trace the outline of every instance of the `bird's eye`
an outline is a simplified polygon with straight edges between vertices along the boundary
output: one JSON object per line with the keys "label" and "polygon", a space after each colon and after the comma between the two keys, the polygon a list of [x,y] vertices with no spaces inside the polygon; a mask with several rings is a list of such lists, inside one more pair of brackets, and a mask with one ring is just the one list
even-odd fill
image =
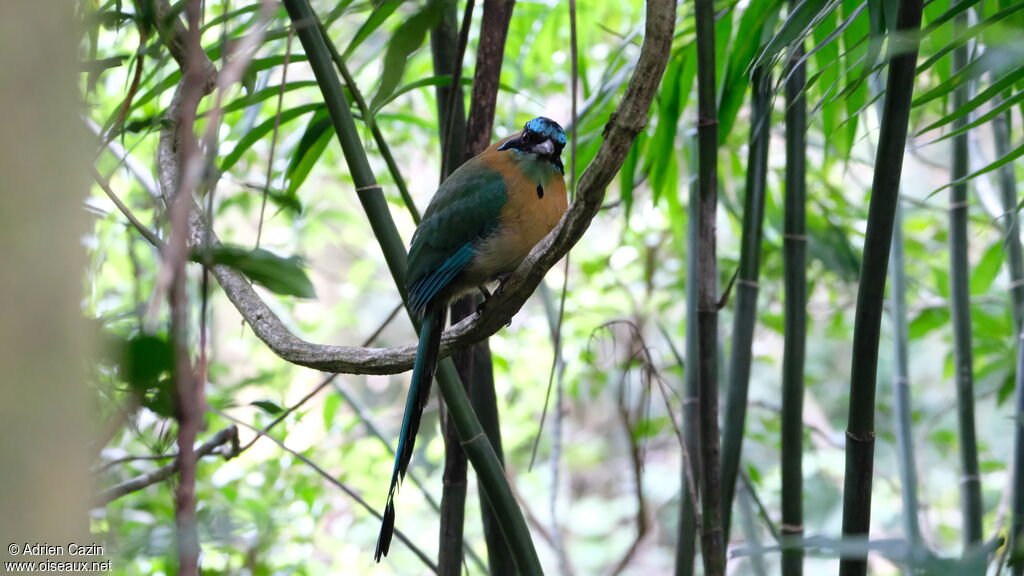
{"label": "bird's eye", "polygon": [[521,138],[524,144],[531,144],[536,141],[537,133],[532,131],[526,130],[523,134]]}

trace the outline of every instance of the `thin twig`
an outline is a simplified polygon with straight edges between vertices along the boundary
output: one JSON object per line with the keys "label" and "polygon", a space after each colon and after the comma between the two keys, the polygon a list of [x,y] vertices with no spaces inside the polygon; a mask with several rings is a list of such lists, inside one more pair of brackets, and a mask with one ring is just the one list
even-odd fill
{"label": "thin twig", "polygon": [[[308,466],[331,484],[341,490],[359,504],[368,512],[379,520],[383,517],[357,493],[302,454],[288,447],[280,440],[226,413],[215,410],[213,411],[219,415],[253,431],[260,437],[265,437]],[[437,573],[437,565],[407,537],[401,531],[396,528],[394,533],[432,572]]]}
{"label": "thin twig", "polygon": [[291,56],[292,43],[294,36],[294,27],[289,26],[286,48],[282,69],[282,77],[277,102],[277,106],[269,154],[266,179],[263,191],[256,238],[255,247],[259,248],[261,239],[265,213],[273,172],[273,164],[279,133],[280,121],[284,95],[287,84],[287,74]]}
{"label": "thin twig", "polygon": [[[104,506],[119,498],[170,478],[181,469],[181,461],[178,455],[170,455],[174,460],[170,463],[150,472],[115,485],[100,492],[95,499],[96,506]],[[238,441],[238,429],[234,426],[230,426],[221,430],[194,451],[195,457],[200,458],[212,455],[222,455],[226,461],[232,459],[241,452]],[[154,460],[164,458],[164,456],[129,457],[135,460],[150,459]],[[110,462],[105,467],[130,461],[126,458]]]}
{"label": "thin twig", "polygon": [[142,223],[120,199],[112,189],[109,182],[97,171],[93,165],[90,165],[90,171],[95,181],[119,210],[128,220],[131,225],[152,245],[162,252],[165,250],[165,243],[152,231]]}

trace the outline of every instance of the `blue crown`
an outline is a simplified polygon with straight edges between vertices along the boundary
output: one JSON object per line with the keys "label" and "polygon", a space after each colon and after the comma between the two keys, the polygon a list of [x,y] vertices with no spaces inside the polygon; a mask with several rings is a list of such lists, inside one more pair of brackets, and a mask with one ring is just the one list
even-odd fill
{"label": "blue crown", "polygon": [[538,117],[526,122],[525,129],[539,134],[559,144],[564,145],[567,141],[565,132],[559,124],[549,118],[543,117]]}

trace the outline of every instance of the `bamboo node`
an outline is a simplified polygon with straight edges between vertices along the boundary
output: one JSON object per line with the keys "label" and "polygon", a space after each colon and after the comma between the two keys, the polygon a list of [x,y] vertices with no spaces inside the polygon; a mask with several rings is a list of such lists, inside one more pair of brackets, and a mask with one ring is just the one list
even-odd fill
{"label": "bamboo node", "polygon": [[875,437],[875,433],[872,431],[862,433],[858,433],[847,430],[846,433],[847,438],[856,442],[866,443],[874,441]]}
{"label": "bamboo node", "polygon": [[474,443],[482,437],[486,438],[485,433],[481,431],[468,440],[460,442],[460,446],[467,446]]}
{"label": "bamboo node", "polygon": [[966,201],[960,201],[958,202],[953,202],[948,206],[948,210],[951,211],[967,208],[969,203]]}
{"label": "bamboo node", "polygon": [[804,531],[804,526],[801,524],[792,524],[782,523],[780,527],[781,532],[785,534],[802,534]]}
{"label": "bamboo node", "polygon": [[378,190],[382,190],[382,186],[379,184],[372,184],[367,186],[357,187],[355,191],[360,192],[376,189]]}
{"label": "bamboo node", "polygon": [[808,236],[805,234],[799,234],[785,233],[782,235],[784,240],[807,241]]}
{"label": "bamboo node", "polygon": [[759,288],[759,283],[756,281],[740,278],[736,280],[737,284],[746,286],[751,287],[756,289]]}
{"label": "bamboo node", "polygon": [[976,474],[965,475],[961,476],[960,481],[961,484],[965,484],[973,482],[980,482],[980,475]]}
{"label": "bamboo node", "polygon": [[1014,289],[1019,287],[1024,286],[1024,278],[1023,278],[1012,281],[1009,285],[1009,289]]}

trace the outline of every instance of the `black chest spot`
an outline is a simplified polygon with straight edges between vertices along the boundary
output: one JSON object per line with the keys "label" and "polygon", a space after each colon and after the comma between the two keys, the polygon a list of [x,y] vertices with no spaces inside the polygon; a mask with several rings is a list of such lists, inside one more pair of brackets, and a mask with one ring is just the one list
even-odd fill
{"label": "black chest spot", "polygon": [[537,197],[541,200],[544,196],[544,190],[541,184],[538,183],[536,189]]}

